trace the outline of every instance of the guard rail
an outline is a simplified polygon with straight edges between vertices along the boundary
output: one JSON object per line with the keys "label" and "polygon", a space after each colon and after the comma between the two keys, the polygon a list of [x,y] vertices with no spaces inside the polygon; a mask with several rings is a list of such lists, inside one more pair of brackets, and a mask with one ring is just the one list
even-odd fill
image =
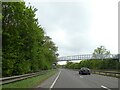
{"label": "guard rail", "polygon": [[27,74],[15,76],[8,77],[0,78],[0,85],[1,85],[13,82],[25,79],[36,76],[41,75],[49,70],[45,70],[43,71],[42,71],[34,73]]}
{"label": "guard rail", "polygon": [[97,74],[109,76],[112,76],[120,78],[120,72],[118,71],[108,71],[96,70],[92,70],[92,73]]}

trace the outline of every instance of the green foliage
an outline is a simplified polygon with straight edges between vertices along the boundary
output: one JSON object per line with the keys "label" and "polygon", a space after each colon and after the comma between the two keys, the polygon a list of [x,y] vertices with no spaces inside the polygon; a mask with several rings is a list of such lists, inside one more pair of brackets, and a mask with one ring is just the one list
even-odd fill
{"label": "green foliage", "polygon": [[100,60],[82,60],[81,62],[77,63],[68,62],[66,65],[66,68],[74,69],[78,69],[82,67],[87,67],[94,70],[106,69],[107,70],[120,70],[120,62],[117,61],[119,60],[115,60],[109,59],[102,60],[98,59]]}
{"label": "green foliage", "polygon": [[[0,35],[2,35],[2,13],[0,13]],[[0,5],[1,6],[1,3]],[[0,7],[0,8],[1,8],[2,7]]]}
{"label": "green foliage", "polygon": [[3,40],[2,45],[3,50],[2,48],[3,56],[2,54],[3,60],[3,67],[2,65],[3,72],[3,76],[9,76],[23,74],[31,72],[35,72],[40,70],[43,69],[50,69],[52,65],[52,63],[56,61],[57,57],[56,53],[57,49],[57,48],[50,37],[45,35],[43,28],[38,24],[38,19],[35,18],[35,12],[38,10],[35,8],[30,6],[26,7],[24,2],[3,2],[2,5],[2,27],[3,31],[2,36]]}
{"label": "green foliage", "polygon": [[[100,59],[104,58],[108,55],[110,54],[110,50],[109,52],[104,46],[99,46],[101,47],[96,47],[98,48],[94,50],[93,54],[93,58],[96,58]],[[102,55],[102,57],[100,56],[98,55]]]}
{"label": "green foliage", "polygon": [[[115,59],[117,60],[113,59],[101,59],[103,60],[99,59],[97,60],[93,59],[95,60],[83,60],[78,63],[67,62],[66,67],[66,68],[77,69],[81,68],[82,67],[87,67],[94,70],[101,70],[99,69],[104,70],[102,69],[106,70],[104,69],[109,70],[116,70],[120,71],[120,64],[119,60]],[[94,50],[93,56],[94,56],[98,54],[109,55],[110,53],[110,51],[107,51],[107,48],[106,50],[104,46],[101,46],[99,47],[98,48]]]}

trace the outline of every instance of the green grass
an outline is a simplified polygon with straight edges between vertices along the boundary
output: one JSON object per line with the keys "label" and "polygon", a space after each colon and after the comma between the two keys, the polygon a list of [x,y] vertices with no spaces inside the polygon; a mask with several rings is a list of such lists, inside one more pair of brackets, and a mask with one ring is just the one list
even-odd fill
{"label": "green grass", "polygon": [[0,85],[0,90],[2,90],[2,85]]}
{"label": "green grass", "polygon": [[47,72],[42,75],[41,75],[34,77],[23,80],[11,83],[3,85],[2,86],[3,90],[5,88],[34,88],[44,81],[44,80],[48,79],[48,78],[56,73],[56,70],[51,70]]}

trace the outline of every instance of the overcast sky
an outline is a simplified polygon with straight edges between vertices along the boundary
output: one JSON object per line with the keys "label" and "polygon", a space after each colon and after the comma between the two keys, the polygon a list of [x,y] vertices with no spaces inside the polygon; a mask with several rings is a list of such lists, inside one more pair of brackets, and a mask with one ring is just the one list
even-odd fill
{"label": "overcast sky", "polygon": [[39,0],[25,0],[25,2],[30,2],[30,6],[31,5],[38,9],[38,10],[36,13],[36,17],[38,18],[39,22],[39,23],[44,29],[47,35],[51,37],[53,41],[58,47],[58,53],[62,56],[76,55],[83,54],[92,54],[94,50],[95,49],[101,45],[105,46],[111,53],[118,53],[118,2],[119,0],[73,0],[56,0],[58,1],[52,0],[43,0],[45,1]]}

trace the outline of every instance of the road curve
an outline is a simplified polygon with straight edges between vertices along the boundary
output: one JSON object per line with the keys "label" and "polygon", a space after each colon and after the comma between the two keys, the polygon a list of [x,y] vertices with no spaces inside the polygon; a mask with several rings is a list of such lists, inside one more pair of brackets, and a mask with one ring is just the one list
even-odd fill
{"label": "road curve", "polygon": [[55,75],[51,77],[40,85],[39,84],[38,88],[90,88],[99,89],[99,88],[103,90],[118,90],[118,79],[116,78],[105,76],[93,74],[89,75],[80,75],[79,76],[78,71],[76,71],[65,69],[60,69]]}

